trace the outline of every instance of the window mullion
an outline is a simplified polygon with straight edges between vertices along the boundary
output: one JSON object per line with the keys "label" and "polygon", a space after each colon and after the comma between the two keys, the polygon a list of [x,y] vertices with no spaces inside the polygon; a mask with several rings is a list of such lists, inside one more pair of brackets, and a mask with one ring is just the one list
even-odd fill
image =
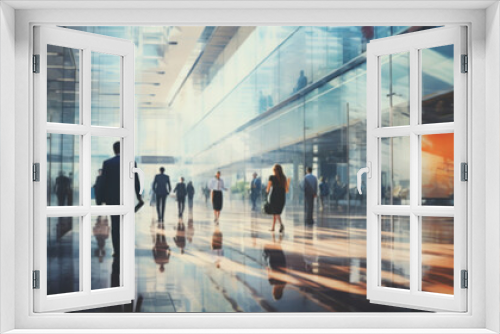
{"label": "window mullion", "polygon": [[81,246],[80,248],[83,253],[82,257],[80,274],[83,282],[83,292],[90,294],[91,290],[91,212],[90,214],[91,203],[91,130],[91,50],[87,48],[82,50],[82,87],[80,97],[82,104],[81,110],[82,114],[82,125],[86,128],[86,132],[83,136],[82,145],[82,154],[80,158],[80,162],[82,173],[82,193],[83,199],[82,203],[87,211],[82,220],[82,232],[80,236]]}
{"label": "window mullion", "polygon": [[[418,142],[418,136],[414,131],[418,124],[419,106],[419,63],[418,50],[413,47],[410,51],[410,138],[410,208],[413,209],[418,205],[419,193],[419,183],[420,165],[418,162],[418,151],[419,147]],[[418,293],[420,278],[419,266],[420,260],[419,252],[421,248],[419,242],[419,225],[418,216],[410,209],[410,290],[412,294]]]}

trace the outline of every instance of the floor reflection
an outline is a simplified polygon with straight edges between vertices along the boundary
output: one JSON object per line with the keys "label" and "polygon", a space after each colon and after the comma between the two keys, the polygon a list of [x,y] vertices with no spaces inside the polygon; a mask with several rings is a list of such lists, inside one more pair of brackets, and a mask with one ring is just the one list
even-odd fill
{"label": "floor reflection", "polygon": [[[195,203],[194,211],[189,213],[186,222],[179,221],[174,201],[168,201],[164,223],[157,223],[154,207],[145,207],[138,212],[136,218],[136,281],[137,297],[132,304],[89,310],[85,312],[357,312],[410,311],[404,309],[371,304],[366,298],[366,234],[364,217],[345,217],[343,213],[332,209],[317,212],[317,223],[311,226],[303,224],[303,211],[288,207],[282,217],[286,228],[284,234],[268,231],[272,222],[272,217],[250,211],[250,204],[234,201],[225,207],[218,224],[214,223],[211,209],[202,202]],[[103,257],[103,251],[93,253],[94,260],[106,263],[112,271],[109,284],[117,284],[116,274],[119,270],[119,260]],[[103,239],[106,244],[104,248],[108,254],[110,239],[96,236],[100,250]],[[93,283],[100,278],[92,274]]]}

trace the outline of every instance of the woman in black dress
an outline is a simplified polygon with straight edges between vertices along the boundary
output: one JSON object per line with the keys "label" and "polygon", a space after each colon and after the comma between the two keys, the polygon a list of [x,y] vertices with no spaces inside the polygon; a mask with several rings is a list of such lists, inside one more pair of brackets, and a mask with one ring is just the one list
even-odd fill
{"label": "woman in black dress", "polygon": [[281,214],[285,205],[286,199],[286,194],[288,191],[288,182],[283,172],[282,166],[278,164],[274,164],[273,171],[274,175],[269,176],[269,181],[267,187],[267,194],[271,191],[270,200],[271,214],[273,214],[273,223],[272,228],[269,230],[274,232],[276,221],[279,220],[280,226],[280,233],[284,232],[284,226],[281,220]]}

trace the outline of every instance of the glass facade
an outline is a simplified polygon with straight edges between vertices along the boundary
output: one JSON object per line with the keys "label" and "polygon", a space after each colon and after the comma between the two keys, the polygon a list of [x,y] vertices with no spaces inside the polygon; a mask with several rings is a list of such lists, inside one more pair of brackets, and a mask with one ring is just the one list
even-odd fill
{"label": "glass facade", "polygon": [[[147,204],[136,213],[137,299],[130,305],[92,310],[97,312],[114,311],[169,312],[348,312],[409,311],[404,309],[370,304],[366,296],[366,183],[362,196],[356,191],[356,172],[366,165],[366,46],[370,40],[428,28],[424,27],[321,27],[69,27],[73,29],[132,40],[136,46],[136,162],[146,173],[146,188],[142,196]],[[409,124],[408,54],[382,58],[383,125],[390,126]],[[388,217],[381,217],[384,251],[381,280],[384,286],[407,287],[409,279],[408,246],[409,221],[400,216],[395,224]],[[120,61],[96,54],[92,59],[92,123],[116,127],[117,89]],[[396,165],[390,157],[407,153],[407,138],[394,138],[382,143],[382,199],[388,204],[409,204],[409,164],[399,158]],[[117,278],[112,265],[108,217],[93,217],[92,255],[96,289],[106,288]],[[273,218],[259,212],[266,199],[266,189],[274,164],[280,164],[290,184],[282,219],[285,233],[269,232]],[[175,199],[166,195],[165,221],[158,221],[156,211],[159,195],[155,178],[163,166],[173,189],[182,177],[194,185],[193,205],[186,202],[186,212],[179,220]],[[449,100],[449,74],[432,75],[432,57],[446,64],[450,50],[426,50],[424,73],[428,78],[423,94],[424,106]],[[429,232],[434,221],[424,222],[426,247],[422,268],[426,272],[425,291],[450,291],[447,285],[434,282],[430,270],[443,270],[446,280],[449,275],[449,258],[443,255],[436,262],[430,259],[428,250],[435,243],[443,250],[451,243]],[[216,171],[220,171],[226,188],[221,218],[213,222],[209,187]],[[305,173],[308,166],[318,179],[318,198],[314,201],[313,224],[304,224],[306,216]],[[111,156],[112,138],[92,142],[94,180],[98,176],[99,162]],[[436,205],[452,198],[453,188],[426,193],[426,182],[422,188],[425,204]],[[422,163],[429,164],[438,154],[422,146]],[[440,122],[449,121],[449,112],[443,111]],[[439,176],[427,175],[429,183]],[[427,135],[422,144],[433,140]]]}

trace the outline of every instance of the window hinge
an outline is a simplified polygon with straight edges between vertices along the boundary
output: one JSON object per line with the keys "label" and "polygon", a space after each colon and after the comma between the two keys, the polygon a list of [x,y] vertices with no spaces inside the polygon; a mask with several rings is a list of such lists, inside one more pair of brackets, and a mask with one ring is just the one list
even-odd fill
{"label": "window hinge", "polygon": [[33,69],[33,73],[40,73],[40,55],[36,54],[34,54],[33,57],[33,63],[32,65]]}
{"label": "window hinge", "polygon": [[38,270],[34,270],[32,276],[32,285],[33,289],[40,289],[40,271]]}
{"label": "window hinge", "polygon": [[466,163],[461,163],[461,181],[468,181],[468,164]]}
{"label": "window hinge", "polygon": [[33,173],[32,178],[33,181],[38,182],[40,181],[40,164],[38,163],[34,163],[32,173]]}
{"label": "window hinge", "polygon": [[468,287],[468,271],[466,270],[461,270],[461,288],[463,289],[467,289]]}
{"label": "window hinge", "polygon": [[468,73],[468,55],[461,55],[461,73]]}

